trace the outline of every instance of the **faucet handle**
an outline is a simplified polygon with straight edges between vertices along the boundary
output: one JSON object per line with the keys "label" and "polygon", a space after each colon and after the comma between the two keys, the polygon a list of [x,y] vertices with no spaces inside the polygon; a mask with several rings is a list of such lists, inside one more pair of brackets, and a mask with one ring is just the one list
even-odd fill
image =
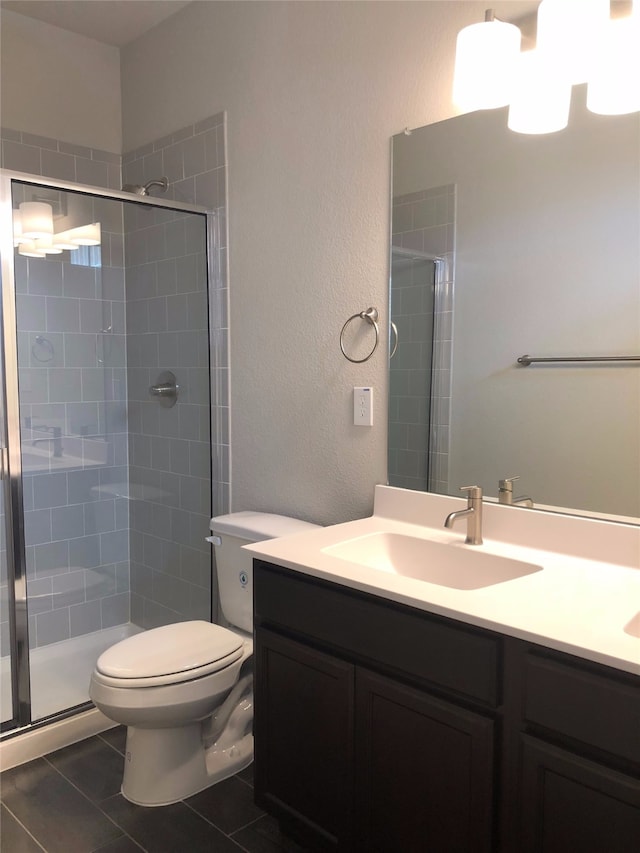
{"label": "faucet handle", "polygon": [[468,496],[469,500],[480,499],[482,498],[482,487],[475,485],[466,486],[460,487],[459,491],[468,492]]}
{"label": "faucet handle", "polygon": [[512,483],[520,478],[520,474],[512,477],[506,478],[499,480],[499,490],[512,490]]}

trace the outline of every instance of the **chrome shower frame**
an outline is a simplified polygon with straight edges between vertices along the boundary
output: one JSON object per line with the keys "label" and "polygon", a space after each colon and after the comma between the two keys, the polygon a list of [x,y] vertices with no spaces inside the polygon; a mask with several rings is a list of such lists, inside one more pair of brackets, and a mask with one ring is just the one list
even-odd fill
{"label": "chrome shower frame", "polygon": [[13,567],[7,566],[11,668],[12,719],[3,724],[2,732],[12,736],[25,730],[46,725],[92,707],[91,703],[61,712],[35,724],[31,724],[31,709],[27,596],[21,449],[19,411],[18,366],[12,204],[12,181],[20,183],[143,205],[206,215],[207,282],[209,288],[214,279],[214,225],[216,213],[198,205],[71,182],[55,180],[0,168],[0,289],[0,365],[3,369],[0,381],[0,486],[4,494],[7,560],[13,555]]}

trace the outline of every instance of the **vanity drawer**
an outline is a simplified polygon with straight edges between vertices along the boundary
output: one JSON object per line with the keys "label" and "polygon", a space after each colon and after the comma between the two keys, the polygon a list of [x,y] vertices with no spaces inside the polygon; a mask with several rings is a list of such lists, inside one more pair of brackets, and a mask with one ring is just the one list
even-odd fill
{"label": "vanity drawer", "polygon": [[617,757],[637,764],[640,771],[640,679],[622,673],[618,676],[598,666],[584,666],[567,657],[567,662],[531,653],[526,657],[524,713],[527,721],[607,752]]}
{"label": "vanity drawer", "polygon": [[254,591],[256,626],[269,625],[316,642],[349,660],[409,677],[492,707],[500,704],[498,669],[501,653],[501,638],[489,632],[473,628],[336,584],[306,577],[293,571],[255,560]]}

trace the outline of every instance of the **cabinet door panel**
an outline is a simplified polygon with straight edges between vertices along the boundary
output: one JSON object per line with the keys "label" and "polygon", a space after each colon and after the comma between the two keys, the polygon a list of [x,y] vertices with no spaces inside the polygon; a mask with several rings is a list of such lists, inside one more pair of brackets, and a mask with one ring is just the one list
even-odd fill
{"label": "cabinet door panel", "polygon": [[523,736],[523,764],[522,853],[568,853],[575,850],[584,853],[635,853],[640,849],[640,781],[614,771],[530,737]]}
{"label": "cabinet door panel", "polygon": [[311,830],[322,848],[347,850],[353,795],[352,768],[354,670],[351,665],[262,628],[256,634],[256,659],[255,780],[256,800],[278,818]]}
{"label": "cabinet door panel", "polygon": [[375,674],[358,669],[356,673],[356,771],[358,826],[357,849],[367,853],[398,851],[405,853],[478,853],[491,850],[492,837],[493,721]]}
{"label": "cabinet door panel", "polygon": [[567,665],[558,659],[549,659],[536,654],[529,654],[526,661],[525,702],[525,714],[528,721],[604,750],[627,761],[640,763],[640,682],[626,674],[619,674],[602,668],[595,673],[578,664]]}

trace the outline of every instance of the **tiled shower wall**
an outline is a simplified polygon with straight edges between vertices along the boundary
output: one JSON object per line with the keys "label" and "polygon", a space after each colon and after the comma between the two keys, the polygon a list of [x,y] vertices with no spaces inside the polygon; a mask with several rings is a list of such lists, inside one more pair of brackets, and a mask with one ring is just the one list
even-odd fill
{"label": "tiled shower wall", "polygon": [[[24,474],[25,527],[31,544],[27,551],[30,604],[30,646],[36,647],[129,620],[128,503],[116,498],[98,502],[89,485],[99,485],[98,469],[84,471],[79,468],[62,475],[58,473],[43,487],[46,474]],[[106,227],[102,270],[70,264],[68,253],[43,260],[17,257],[18,307],[29,328],[40,318],[40,324],[19,336],[23,386],[30,389],[25,395],[23,415],[35,404],[37,414],[55,415],[60,423],[76,427],[83,406],[97,409],[97,400],[55,400],[60,394],[73,395],[73,388],[61,389],[55,373],[65,366],[77,371],[95,371],[95,335],[87,330],[88,314],[85,308],[85,329],[52,330],[56,323],[66,324],[65,311],[55,309],[75,303],[69,317],[73,317],[81,302],[108,299],[115,318],[122,326],[122,343],[113,350],[115,359],[124,352],[124,283],[122,230],[121,223]],[[3,127],[0,131],[0,167],[33,175],[112,189],[121,187],[121,155]],[[5,654],[9,648],[6,577],[0,577],[0,646]],[[49,358],[49,352],[31,349],[39,332],[55,342],[51,363],[38,362],[38,357]],[[86,564],[96,562],[103,533],[103,551],[108,559],[111,544],[118,559],[95,571]],[[126,464],[126,442],[117,440],[118,464]],[[119,374],[120,392],[124,396],[124,358],[120,366],[110,367]],[[0,513],[0,540],[4,545],[4,518]],[[69,559],[64,570],[61,559],[67,555]],[[109,534],[115,534],[119,542],[110,540]],[[105,467],[103,482],[110,478]],[[85,381],[85,396],[91,392]],[[122,560],[122,542],[127,552]],[[111,459],[116,461],[114,444]]]}
{"label": "tiled shower wall", "polygon": [[[8,129],[0,129],[2,167],[45,177],[114,189],[166,175],[170,182],[169,191],[161,197],[194,203],[215,210],[213,252],[210,264],[211,409],[190,401],[186,388],[177,407],[185,436],[152,427],[135,413],[141,373],[129,378],[129,405],[134,411],[127,451],[134,475],[128,483],[129,469],[119,470],[113,500],[113,516],[126,541],[132,493],[136,491],[134,526],[158,509],[156,501],[141,499],[140,489],[124,493],[122,484],[141,486],[159,476],[175,475],[179,481],[169,528],[164,528],[159,538],[142,529],[131,528],[131,556],[136,566],[132,599],[133,617],[146,627],[168,621],[209,616],[210,547],[204,543],[210,509],[202,510],[208,498],[203,492],[204,446],[213,434],[212,457],[211,512],[218,515],[229,511],[228,309],[226,258],[226,163],[224,117],[221,113],[124,156]],[[146,314],[139,304],[128,319],[133,334],[163,336],[163,357],[174,348],[177,366],[199,374],[204,357],[201,343],[197,348],[196,364],[188,364],[187,337],[192,338],[193,307],[201,297],[183,276],[178,282],[177,273],[186,263],[201,267],[204,260],[187,251],[158,262],[168,262],[155,280],[155,295],[143,293],[133,262],[127,299],[142,303],[147,300],[147,323],[157,322],[156,310],[165,299],[167,328],[136,327],[136,318]],[[65,596],[64,581],[51,576],[51,599],[61,605]],[[134,457],[145,442],[155,451],[157,466],[141,464],[149,460]],[[135,371],[155,371],[156,359],[147,362],[133,344],[138,366],[128,365]],[[0,613],[3,635],[6,631],[6,582],[0,577]],[[185,300],[191,305],[191,318],[177,325],[180,311],[169,310]],[[63,638],[56,626],[39,631],[43,641]],[[175,291],[164,273],[174,260],[176,264]],[[124,591],[125,571],[121,564],[116,594]],[[169,458],[158,450],[164,441],[169,442]],[[69,608],[90,602],[77,600],[64,605]],[[135,226],[154,227],[162,223],[138,222]],[[99,629],[101,621],[86,626],[87,631]],[[124,286],[121,266],[119,275],[122,298]],[[74,619],[74,630],[80,631],[80,619]],[[201,319],[207,315],[200,302]],[[118,286],[112,276],[110,286]],[[204,386],[201,374],[197,384]],[[171,227],[168,220],[161,226]]]}
{"label": "tiled shower wall", "polygon": [[[205,542],[210,515],[229,512],[229,489],[227,311],[225,213],[226,182],[224,116],[220,114],[123,156],[124,183],[141,184],[166,175],[170,190],[158,196],[193,202],[215,211],[216,246],[209,289],[211,305],[207,314],[204,218],[136,207],[126,212],[127,302],[127,352],[130,382],[130,422],[129,449],[131,469],[132,620],[146,628],[183,619],[210,619],[211,601],[217,601],[215,575],[211,570],[211,547]],[[163,408],[148,394],[148,387],[167,369],[174,373],[181,390],[174,408]],[[211,326],[211,382],[209,371],[208,322]],[[215,420],[212,432],[210,414]]]}
{"label": "tiled shower wall", "polygon": [[[102,222],[102,245],[39,259],[16,256],[16,289],[24,508],[30,648],[34,648],[129,621],[128,503],[117,497],[114,486],[127,478],[124,272],[121,207],[117,202],[75,197],[89,221]],[[14,201],[29,200],[35,191],[16,186]],[[59,203],[72,205],[67,193],[55,194]]]}
{"label": "tiled shower wall", "polygon": [[[405,467],[394,472],[399,478],[403,478],[407,488],[427,488],[431,491],[447,494],[450,489],[448,475],[452,350],[454,274],[455,206],[455,185],[446,185],[395,197],[393,201],[392,222],[392,245],[419,255],[437,256],[440,260],[436,272],[433,326],[433,363],[431,371],[431,401],[428,428],[429,437],[428,458],[428,483],[424,486],[424,476],[416,477],[408,467],[413,459],[419,470],[424,468],[422,461],[425,457],[424,432],[428,424],[420,422],[425,412],[425,385],[419,381],[407,385],[403,390],[404,399],[399,405],[396,423],[390,425],[390,429],[404,445],[396,458],[401,460]],[[422,347],[428,346],[427,337],[430,332],[430,319],[427,312],[420,330],[414,320],[410,329],[411,342]],[[416,304],[424,308],[425,297],[416,292],[406,294]],[[404,282],[410,289],[417,286],[412,272],[412,282]],[[390,478],[392,473],[390,457]]]}

